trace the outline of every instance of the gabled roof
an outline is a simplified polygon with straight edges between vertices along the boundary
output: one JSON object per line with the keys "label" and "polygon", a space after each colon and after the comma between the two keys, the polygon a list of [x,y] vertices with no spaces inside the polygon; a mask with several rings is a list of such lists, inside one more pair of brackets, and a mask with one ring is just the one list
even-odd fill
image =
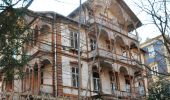
{"label": "gabled roof", "polygon": [[[139,19],[129,7],[124,1],[125,0],[116,0],[120,5],[127,13],[134,22],[137,23],[136,26],[137,29],[139,27],[142,26],[142,23]],[[76,15],[77,14],[78,14],[80,7],[77,7],[74,11],[69,14],[68,17],[72,17]],[[86,6],[87,4],[88,6],[88,0],[82,4],[82,8]]]}
{"label": "gabled roof", "polygon": [[[64,16],[58,13],[51,11],[37,11],[27,10],[27,12],[26,13],[35,17],[40,16],[44,18],[46,18],[50,20],[53,20],[54,18],[54,14],[57,20],[57,18],[60,18],[67,21],[68,23],[71,22],[77,24],[78,24],[78,22],[70,18]],[[84,25],[83,23],[82,26],[86,27],[85,23]]]}
{"label": "gabled roof", "polygon": [[119,6],[123,6],[122,7],[127,13],[136,24],[137,22],[136,28],[140,27],[141,25],[142,27],[142,23],[139,19],[129,7],[124,1],[125,0],[115,0],[121,5]]}

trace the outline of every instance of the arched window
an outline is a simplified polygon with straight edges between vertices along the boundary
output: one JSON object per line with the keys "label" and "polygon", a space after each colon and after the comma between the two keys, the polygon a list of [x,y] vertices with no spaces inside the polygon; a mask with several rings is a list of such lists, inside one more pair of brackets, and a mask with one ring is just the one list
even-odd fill
{"label": "arched window", "polygon": [[34,73],[36,73],[35,76],[38,72],[38,66],[37,62],[35,62],[34,67]]}

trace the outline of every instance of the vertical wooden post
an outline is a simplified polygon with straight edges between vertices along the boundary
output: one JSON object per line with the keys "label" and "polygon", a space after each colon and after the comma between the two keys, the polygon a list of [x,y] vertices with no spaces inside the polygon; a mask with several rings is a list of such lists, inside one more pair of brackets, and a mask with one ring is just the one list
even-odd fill
{"label": "vertical wooden post", "polygon": [[145,95],[146,97],[146,88],[147,90],[145,83],[145,81],[143,75],[144,74],[142,70],[142,74],[141,72],[142,76],[143,85],[144,87]]}
{"label": "vertical wooden post", "polygon": [[118,90],[120,90],[120,78],[119,80],[120,76],[119,78],[120,74],[118,71],[117,75],[118,85]]}
{"label": "vertical wooden post", "polygon": [[34,66],[33,65],[32,77],[32,94],[34,94],[34,72],[35,74],[34,70]]}
{"label": "vertical wooden post", "polygon": [[133,92],[132,79],[129,74],[130,87],[131,96],[132,96]]}
{"label": "vertical wooden post", "polygon": [[100,65],[100,61],[98,57],[98,67],[99,79],[99,93],[102,94],[102,87],[103,89],[102,84],[101,72],[102,70]]}
{"label": "vertical wooden post", "polygon": [[29,92],[31,89],[31,76],[32,72],[31,74],[31,69],[29,69]]}
{"label": "vertical wooden post", "polygon": [[40,94],[40,90],[41,78],[41,66],[42,65],[38,64],[38,94]]}
{"label": "vertical wooden post", "polygon": [[22,79],[21,82],[21,91],[24,92],[23,87],[23,80],[25,79]]}

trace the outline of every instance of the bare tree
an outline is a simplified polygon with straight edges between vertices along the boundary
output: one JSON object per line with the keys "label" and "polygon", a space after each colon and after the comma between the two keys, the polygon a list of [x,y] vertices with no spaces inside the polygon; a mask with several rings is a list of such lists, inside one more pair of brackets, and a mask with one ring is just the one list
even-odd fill
{"label": "bare tree", "polygon": [[[162,53],[161,49],[153,51],[156,53],[154,53],[155,59],[157,59],[156,57],[162,56],[160,57],[164,58],[162,59],[157,60],[157,62],[162,62],[162,64],[166,63],[161,61],[166,58],[169,62],[170,60],[170,23],[170,9],[169,4],[170,6],[170,1],[168,0],[141,0],[135,1],[137,0],[133,1],[141,11],[141,12],[145,13],[148,17],[148,23],[146,23],[145,24],[147,25],[149,23],[155,26],[155,30],[162,36],[162,40],[158,39],[156,40],[159,42],[155,42],[153,45],[157,46],[158,45],[163,45],[165,48],[166,53]],[[169,86],[170,88],[169,80],[165,80],[170,76],[170,73],[167,72],[167,70],[160,72],[155,71],[152,69],[150,68],[152,67],[146,64],[142,64],[139,62],[137,63],[139,63],[147,68],[149,72],[155,73],[159,75],[157,75],[158,78],[159,76],[158,81],[151,83],[148,89],[149,91],[149,97],[152,97],[148,99],[150,100],[154,100],[157,99],[161,100],[165,100],[169,98],[169,94],[166,94],[170,92]],[[161,44],[156,44],[159,43]],[[154,34],[153,32],[152,34]]]}

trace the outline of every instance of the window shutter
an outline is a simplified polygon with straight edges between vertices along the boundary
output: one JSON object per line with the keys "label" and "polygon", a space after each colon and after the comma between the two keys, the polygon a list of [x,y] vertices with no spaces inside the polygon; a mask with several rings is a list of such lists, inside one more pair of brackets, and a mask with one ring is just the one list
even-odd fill
{"label": "window shutter", "polygon": [[73,47],[74,47],[74,43],[73,36],[73,32],[70,32],[70,46]]}
{"label": "window shutter", "polygon": [[78,49],[78,34],[76,32],[74,35],[75,42],[74,40],[75,44],[75,49]]}

